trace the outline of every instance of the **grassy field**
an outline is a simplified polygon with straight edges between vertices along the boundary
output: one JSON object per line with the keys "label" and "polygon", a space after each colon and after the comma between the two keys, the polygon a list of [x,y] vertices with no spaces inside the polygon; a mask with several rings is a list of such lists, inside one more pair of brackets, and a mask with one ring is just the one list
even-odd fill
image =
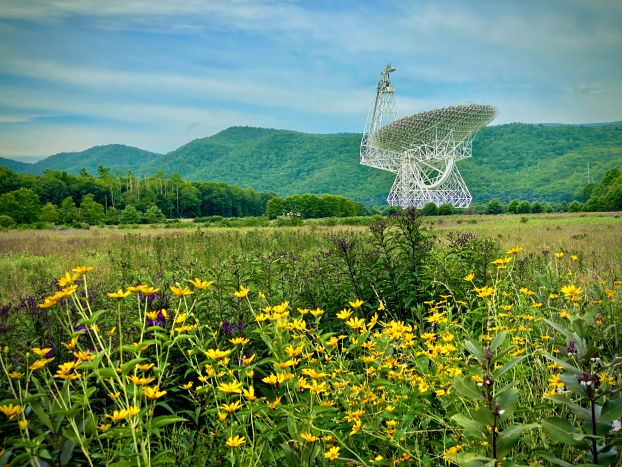
{"label": "grassy field", "polygon": [[407,211],[400,216],[373,220],[356,219],[357,226],[327,226],[316,220],[300,227],[216,228],[190,224],[167,228],[8,231],[0,233],[0,400],[0,465],[65,465],[464,465],[612,465],[620,462],[620,378],[622,335],[618,326],[622,296],[622,221],[617,213],[592,215],[466,216],[419,218]]}

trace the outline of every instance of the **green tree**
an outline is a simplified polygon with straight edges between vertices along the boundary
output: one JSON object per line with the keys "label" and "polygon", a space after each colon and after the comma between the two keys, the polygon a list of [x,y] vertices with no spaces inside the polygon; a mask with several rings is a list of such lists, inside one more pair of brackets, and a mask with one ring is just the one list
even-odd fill
{"label": "green tree", "polygon": [[127,205],[121,213],[120,218],[120,224],[138,224],[142,222],[143,218],[142,213],[137,210],[135,206],[131,205]]}
{"label": "green tree", "polygon": [[65,224],[70,224],[79,220],[79,212],[72,197],[66,197],[62,202],[58,210],[58,216],[60,223]]}
{"label": "green tree", "polygon": [[105,216],[104,211],[104,207],[100,204],[95,201],[93,194],[86,194],[82,199],[80,206],[80,216],[83,221],[91,225],[95,225],[99,224],[103,222]]}
{"label": "green tree", "polygon": [[149,208],[145,213],[144,217],[146,222],[151,224],[158,223],[162,223],[166,221],[166,217],[165,216],[160,208],[154,205]]}
{"label": "green tree", "polygon": [[531,206],[529,202],[527,201],[522,201],[518,203],[515,213],[520,214],[530,213],[531,211]]}
{"label": "green tree", "polygon": [[488,202],[485,208],[485,213],[488,214],[499,214],[503,212],[503,206],[498,200],[494,199]]}
{"label": "green tree", "polygon": [[32,223],[38,220],[40,210],[39,197],[35,192],[27,188],[20,188],[20,189],[6,193],[0,196],[0,213],[12,217],[18,223]]}
{"label": "green tree", "polygon": [[439,214],[438,212],[438,208],[435,203],[429,202],[431,203],[428,203],[423,207],[422,212],[425,216],[435,216]]}
{"label": "green tree", "polygon": [[39,216],[39,220],[46,222],[54,223],[58,222],[59,218],[58,209],[53,203],[47,202],[41,209]]}
{"label": "green tree", "polygon": [[454,214],[454,207],[450,204],[442,204],[442,205],[438,207],[438,214],[441,215],[450,215]]}

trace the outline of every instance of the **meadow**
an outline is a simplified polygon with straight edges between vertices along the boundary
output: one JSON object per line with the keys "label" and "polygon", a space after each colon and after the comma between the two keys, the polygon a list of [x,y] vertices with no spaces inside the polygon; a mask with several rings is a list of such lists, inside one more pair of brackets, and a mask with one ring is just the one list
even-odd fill
{"label": "meadow", "polygon": [[0,386],[0,462],[12,465],[331,465],[617,465],[620,461],[620,329],[622,225],[619,213],[422,217],[411,211],[395,217],[359,219],[355,225],[330,225],[332,221],[312,220],[295,227],[223,228],[194,224],[157,228],[0,231],[0,337],[2,344]]}

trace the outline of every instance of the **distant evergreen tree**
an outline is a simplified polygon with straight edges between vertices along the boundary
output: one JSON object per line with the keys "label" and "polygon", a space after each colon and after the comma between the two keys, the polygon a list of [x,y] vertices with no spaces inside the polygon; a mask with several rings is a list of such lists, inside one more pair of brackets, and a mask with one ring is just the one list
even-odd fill
{"label": "distant evergreen tree", "polygon": [[77,207],[72,197],[66,197],[62,202],[58,210],[58,214],[59,222],[63,224],[70,224],[79,221],[79,212]]}

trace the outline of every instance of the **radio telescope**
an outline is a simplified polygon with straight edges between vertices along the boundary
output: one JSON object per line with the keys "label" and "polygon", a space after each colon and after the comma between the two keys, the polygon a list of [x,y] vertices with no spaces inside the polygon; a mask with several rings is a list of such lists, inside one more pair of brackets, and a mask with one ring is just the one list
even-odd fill
{"label": "radio telescope", "polygon": [[387,199],[388,204],[405,208],[421,208],[431,202],[437,206],[448,204],[458,208],[468,207],[472,199],[471,195],[455,163],[459,160],[471,157],[474,134],[494,119],[496,112],[494,107],[486,105],[458,105],[419,113],[395,121],[394,99],[395,89],[390,82],[390,74],[396,69],[388,64],[382,72],[377,85],[375,97],[368,115],[361,144],[360,164],[396,173],[396,177]]}

